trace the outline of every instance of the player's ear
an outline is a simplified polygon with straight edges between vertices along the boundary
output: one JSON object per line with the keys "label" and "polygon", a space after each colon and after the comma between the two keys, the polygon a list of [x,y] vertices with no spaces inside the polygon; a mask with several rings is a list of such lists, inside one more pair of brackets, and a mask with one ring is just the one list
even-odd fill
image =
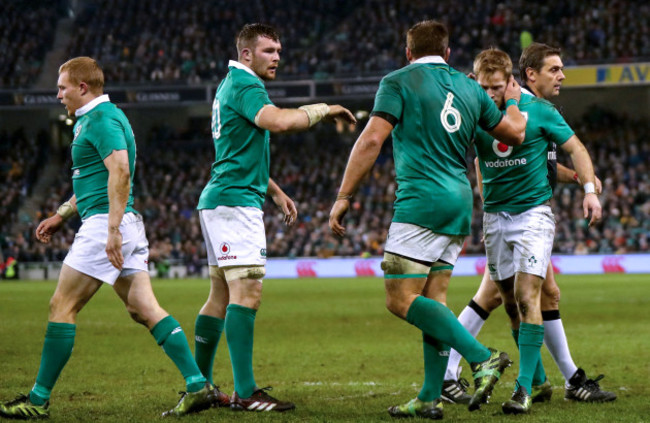
{"label": "player's ear", "polygon": [[82,81],[79,85],[81,92],[82,95],[84,95],[89,92],[89,88],[88,84]]}
{"label": "player's ear", "polygon": [[443,58],[446,61],[444,62],[448,62],[450,57],[450,52],[451,50],[448,46],[445,53],[445,54]]}
{"label": "player's ear", "polygon": [[252,52],[251,48],[247,47],[242,49],[239,56],[240,56],[240,61],[251,61],[252,59]]}
{"label": "player's ear", "polygon": [[406,47],[405,50],[405,54],[408,62],[410,63],[413,59],[412,53],[408,47]]}
{"label": "player's ear", "polygon": [[533,68],[529,67],[525,69],[526,77],[527,75],[527,80],[529,80],[533,82],[535,81],[536,72]]}

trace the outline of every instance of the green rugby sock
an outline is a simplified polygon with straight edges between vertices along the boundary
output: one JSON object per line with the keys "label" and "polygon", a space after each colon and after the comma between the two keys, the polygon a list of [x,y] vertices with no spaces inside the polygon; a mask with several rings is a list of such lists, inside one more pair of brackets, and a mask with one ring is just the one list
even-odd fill
{"label": "green rugby sock", "polygon": [[43,405],[50,397],[51,392],[60,374],[70,357],[73,349],[76,330],[76,324],[48,322],[42,353],[40,365],[35,385],[30,393],[30,401],[36,405]]}
{"label": "green rugby sock", "polygon": [[429,402],[441,397],[443,381],[449,359],[450,347],[441,344],[437,341],[423,332],[424,371],[424,382],[418,397],[422,401]]}
{"label": "green rugby sock", "polygon": [[455,315],[444,305],[434,300],[422,296],[418,296],[411,305],[407,313],[406,320],[442,344],[449,346],[457,351],[469,362],[481,362],[490,358],[490,351],[473,337],[462,325],[457,319]]}
{"label": "green rugby sock", "polygon": [[150,331],[156,341],[179,369],[185,380],[188,392],[195,392],[201,390],[206,383],[206,379],[202,374],[195,361],[191,353],[186,336],[179,324],[172,316],[167,316],[159,321]]}
{"label": "green rugby sock", "polygon": [[544,338],[544,326],[525,323],[521,323],[518,338],[519,342],[520,362],[519,374],[517,380],[518,383],[525,388],[529,394],[532,392],[532,386],[533,376],[535,373],[537,365],[541,362],[541,348]]}
{"label": "green rugby sock", "polygon": [[225,324],[226,336],[232,365],[235,391],[242,398],[247,398],[251,396],[256,388],[252,365],[254,325],[257,310],[234,304],[227,305]]}
{"label": "green rugby sock", "polygon": [[[540,354],[540,359],[536,367],[532,380],[532,386],[538,386],[543,384],[547,379],[545,371],[541,358],[541,351]],[[519,329],[512,329],[512,335],[518,349],[519,347]]]}
{"label": "green rugby sock", "polygon": [[205,376],[209,383],[213,384],[213,365],[215,356],[220,338],[223,331],[225,321],[223,319],[211,316],[199,314],[196,319],[195,326],[195,359],[198,366],[204,376]]}

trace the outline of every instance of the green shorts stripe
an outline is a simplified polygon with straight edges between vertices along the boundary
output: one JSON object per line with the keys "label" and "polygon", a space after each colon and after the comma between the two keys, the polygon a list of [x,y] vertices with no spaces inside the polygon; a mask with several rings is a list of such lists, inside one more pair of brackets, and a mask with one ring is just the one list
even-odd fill
{"label": "green shorts stripe", "polygon": [[392,279],[411,278],[425,278],[429,275],[427,274],[386,274],[383,276],[387,279]]}
{"label": "green shorts stripe", "polygon": [[452,270],[453,272],[454,266],[452,265],[446,265],[442,266],[439,266],[431,267],[430,272],[432,272],[444,270]]}

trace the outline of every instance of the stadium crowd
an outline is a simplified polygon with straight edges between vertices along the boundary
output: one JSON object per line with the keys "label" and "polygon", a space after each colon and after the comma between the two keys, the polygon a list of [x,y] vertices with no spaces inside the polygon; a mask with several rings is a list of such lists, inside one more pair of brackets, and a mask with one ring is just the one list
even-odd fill
{"label": "stadium crowd", "polygon": [[[341,240],[333,236],[328,227],[329,210],[341,179],[347,156],[363,124],[354,131],[325,125],[306,133],[275,137],[271,144],[271,176],[296,203],[299,213],[297,224],[291,227],[284,226],[279,209],[269,200],[264,206],[268,256],[273,257],[316,257],[381,255],[391,215],[396,187],[391,146],[388,142],[371,173],[356,196],[347,219],[348,235]],[[572,254],[650,252],[650,143],[645,136],[650,130],[650,123],[623,117],[598,109],[594,109],[573,126],[592,155],[597,174],[603,182],[602,202],[604,213],[603,221],[590,229],[582,217],[582,192],[577,184],[559,185],[552,204],[557,220],[554,252]],[[167,127],[154,128],[148,140],[139,142],[136,176],[135,207],[144,216],[151,253],[150,258],[163,274],[171,262],[183,262],[190,274],[199,273],[206,254],[197,213],[195,209],[200,193],[208,179],[214,154],[207,121],[198,119],[180,134]],[[2,184],[3,214],[11,217],[2,222],[0,242],[4,258],[13,255],[20,261],[58,261],[63,259],[74,237],[75,223],[58,233],[48,245],[37,243],[33,234],[39,220],[55,212],[59,204],[71,195],[69,161],[65,164],[40,205],[36,220],[17,225],[16,211],[20,201],[25,198],[36,169],[43,160],[43,153],[37,154],[38,141],[27,139],[19,133],[10,136],[7,145],[20,141],[32,146],[28,150],[8,149],[0,159],[0,176],[9,183]],[[466,243],[464,254],[485,254],[482,242],[482,213],[472,165],[468,176],[476,191],[471,234]],[[560,156],[559,162],[570,165],[569,158]]]}
{"label": "stadium crowd", "polygon": [[33,0],[28,2],[12,1],[2,2],[2,13],[0,13],[0,88],[25,88],[32,85],[40,73],[47,51],[52,48],[57,21],[64,11],[64,0]]}
{"label": "stadium crowd", "polygon": [[[280,29],[283,43],[283,57],[279,79],[314,78],[372,75],[382,75],[404,65],[403,34],[412,23],[425,18],[436,18],[446,22],[453,36],[451,65],[465,71],[478,51],[490,46],[498,46],[514,57],[519,57],[522,49],[535,39],[563,47],[563,58],[566,65],[590,63],[640,61],[650,59],[650,31],[645,23],[650,21],[650,5],[632,0],[604,0],[596,2],[564,2],[552,5],[518,0],[496,0],[442,2],[369,0],[350,2],[343,0],[296,0],[289,9],[281,0],[250,1],[244,8],[238,0],[209,1],[98,0],[75,2],[74,35],[67,47],[67,57],[85,55],[95,57],[102,65],[107,79],[112,85],[148,82],[182,84],[215,83],[227,72],[226,61],[236,56],[232,40],[233,35],[244,23],[258,20],[260,16]],[[3,33],[0,39],[1,62],[0,87],[25,87],[33,84],[42,67],[46,52],[51,48],[57,20],[72,3],[65,0],[52,1],[8,2],[0,20]]]}

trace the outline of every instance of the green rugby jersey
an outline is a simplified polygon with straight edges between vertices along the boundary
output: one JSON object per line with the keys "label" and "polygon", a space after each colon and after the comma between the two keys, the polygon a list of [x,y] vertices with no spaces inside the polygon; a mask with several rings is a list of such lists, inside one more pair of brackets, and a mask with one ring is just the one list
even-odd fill
{"label": "green rugby jersey", "polygon": [[82,219],[98,214],[109,212],[108,184],[109,172],[105,166],[103,160],[116,150],[127,150],[128,156],[131,183],[128,201],[125,212],[136,212],[133,208],[133,180],[135,171],[136,149],[133,131],[125,114],[110,101],[108,95],[102,95],[76,111],[78,119],[73,128],[74,138],[71,146],[73,190],[75,194],[78,212]]}
{"label": "green rugby jersey", "polygon": [[475,147],[483,180],[484,211],[489,212],[506,211],[512,213],[519,213],[544,203],[552,197],[552,188],[548,178],[548,149],[550,143],[563,144],[575,134],[551,102],[522,92],[519,108],[527,120],[525,139],[521,146],[508,147],[481,130],[477,132]]}
{"label": "green rugby jersey", "polygon": [[473,196],[466,174],[467,170],[465,155],[471,141],[474,137],[477,125],[489,131],[500,123],[502,116],[495,104],[477,83],[449,66],[438,56],[428,56],[420,59],[401,69],[391,73],[382,79],[376,98],[372,114],[384,118],[392,124],[393,150],[398,188],[394,205],[393,222],[408,223],[428,228],[436,233],[448,235],[468,235],[470,230]]}
{"label": "green rugby jersey", "polygon": [[251,206],[261,209],[264,201],[268,185],[270,163],[269,132],[255,125],[254,120],[256,115],[262,107],[272,103],[261,79],[255,75],[253,71],[238,62],[229,61],[229,72],[217,89],[212,112],[212,132],[215,151],[215,161],[211,168],[211,178],[201,193],[197,209],[214,209],[218,206]]}

